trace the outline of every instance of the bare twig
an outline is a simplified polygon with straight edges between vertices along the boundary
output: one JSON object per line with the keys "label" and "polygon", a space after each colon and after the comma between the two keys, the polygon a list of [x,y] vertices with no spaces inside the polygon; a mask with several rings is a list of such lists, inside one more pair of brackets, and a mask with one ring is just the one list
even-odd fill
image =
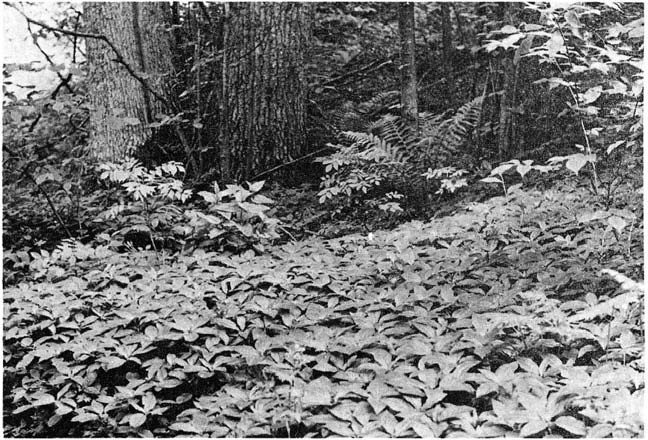
{"label": "bare twig", "polygon": [[346,73],[319,84],[314,85],[313,88],[322,87],[337,83],[343,80],[358,74],[362,73],[366,74],[378,70],[387,65],[392,64],[392,60],[388,60],[383,62],[376,61],[369,64],[353,71]]}
{"label": "bare twig", "polygon": [[301,161],[305,159],[316,155],[320,153],[334,148],[330,146],[328,146],[307,154],[289,162],[278,165],[263,172],[258,174],[249,180],[253,181],[261,177],[272,173],[278,170],[292,165]]}
{"label": "bare twig", "polygon": [[73,90],[69,84],[70,77],[66,80],[57,68],[56,70],[56,65],[50,56],[43,49],[38,41],[38,39],[31,27],[31,24],[28,20],[27,24],[28,30],[32,37],[33,43],[40,52],[45,58],[50,65],[55,68],[56,75],[57,75],[61,82],[67,88],[70,93],[73,93]]}
{"label": "bare twig", "polygon": [[166,106],[170,108],[174,108],[166,98],[156,91],[151,88],[147,81],[134,71],[132,67],[126,62],[121,52],[105,35],[93,33],[73,31],[55,27],[34,19],[28,16],[22,11],[14,5],[8,2],[3,2],[3,4],[13,8],[21,14],[28,22],[39,26],[54,32],[72,36],[102,40],[108,45],[113,52],[116,58],[113,60],[123,66],[133,78],[137,80],[145,89]]}
{"label": "bare twig", "polygon": [[[58,94],[63,86],[65,86],[70,82],[72,78],[72,74],[68,74],[68,76],[62,79],[62,80],[59,84],[50,95],[50,99],[55,99]],[[41,111],[30,125],[28,129],[29,132],[33,132],[33,131],[40,120],[42,118],[43,112]]]}
{"label": "bare twig", "polygon": [[[48,204],[58,223],[63,229],[68,237],[68,238],[73,239],[72,235],[60,216],[49,195],[42,187],[33,176],[28,169],[32,162],[30,162],[22,169],[21,175],[25,175],[28,179],[32,181],[41,194],[45,197]],[[17,154],[11,149],[4,144],[3,144],[2,148],[10,154],[17,157]]]}

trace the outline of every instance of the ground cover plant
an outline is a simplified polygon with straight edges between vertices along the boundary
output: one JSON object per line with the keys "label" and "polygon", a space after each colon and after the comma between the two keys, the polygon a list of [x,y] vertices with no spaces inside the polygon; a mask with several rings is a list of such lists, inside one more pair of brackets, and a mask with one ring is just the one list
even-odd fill
{"label": "ground cover plant", "polygon": [[641,404],[644,392],[642,288],[630,278],[641,279],[642,260],[631,258],[642,245],[643,226],[639,211],[604,212],[591,205],[591,197],[583,190],[548,192],[518,190],[476,205],[453,217],[405,224],[393,230],[324,241],[314,239],[286,244],[261,257],[250,253],[234,257],[197,251],[165,266],[151,267],[154,256],[143,252],[127,256],[102,248],[91,249],[71,242],[52,253],[47,272],[35,272],[35,279],[5,290],[5,406],[5,434],[35,436],[138,435],[265,436],[515,436],[554,435],[573,437],[640,436],[643,431]]}
{"label": "ground cover plant", "polygon": [[[3,64],[3,431],[5,437],[644,437],[645,379],[643,159],[643,7],[629,3],[489,3],[105,2],[58,4],[42,13],[29,4],[3,3],[3,13],[26,26],[27,40],[42,57]],[[31,86],[20,75],[50,72],[52,87]]]}

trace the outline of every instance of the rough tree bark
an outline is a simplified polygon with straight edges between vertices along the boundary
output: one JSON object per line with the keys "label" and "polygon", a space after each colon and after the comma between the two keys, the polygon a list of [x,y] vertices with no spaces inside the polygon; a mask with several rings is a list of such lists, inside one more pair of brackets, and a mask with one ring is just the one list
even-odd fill
{"label": "rough tree bark", "polygon": [[100,160],[117,161],[130,157],[151,138],[152,130],[145,125],[154,121],[155,115],[165,110],[163,103],[152,94],[151,90],[165,96],[165,77],[172,72],[170,40],[164,25],[168,24],[169,5],[162,2],[89,2],[84,4],[84,12],[88,32],[104,35],[121,53],[124,62],[148,84],[149,89],[139,81],[120,63],[116,61],[116,55],[106,42],[98,39],[88,38],[86,44],[89,76],[88,80],[90,100],[93,108],[90,119],[92,128],[89,144],[90,155]]}
{"label": "rough tree bark", "polygon": [[222,33],[223,53],[220,90],[221,100],[221,116],[219,140],[220,148],[220,168],[221,180],[227,182],[243,180],[281,163],[288,162],[302,155],[305,147],[305,111],[306,89],[304,71],[304,52],[308,42],[309,30],[305,3],[264,3],[250,2],[226,4]]}
{"label": "rough tree bark", "polygon": [[414,3],[408,2],[399,4],[399,22],[400,44],[401,48],[400,52],[401,64],[400,68],[401,76],[401,116],[413,129],[418,130],[418,114],[416,69],[415,56],[415,39],[414,16]]}

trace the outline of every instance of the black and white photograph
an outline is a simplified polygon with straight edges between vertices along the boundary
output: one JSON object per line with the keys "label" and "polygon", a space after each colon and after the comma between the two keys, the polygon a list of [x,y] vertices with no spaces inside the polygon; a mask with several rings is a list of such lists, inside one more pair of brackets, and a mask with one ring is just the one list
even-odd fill
{"label": "black and white photograph", "polygon": [[3,87],[2,113],[3,377],[2,436],[6,438],[325,438],[645,438],[644,190],[644,2],[422,2],[4,1],[1,7]]}

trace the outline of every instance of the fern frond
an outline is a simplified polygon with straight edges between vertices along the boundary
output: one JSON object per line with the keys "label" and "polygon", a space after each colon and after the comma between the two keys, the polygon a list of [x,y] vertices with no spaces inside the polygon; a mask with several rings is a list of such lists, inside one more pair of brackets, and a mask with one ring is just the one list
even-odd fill
{"label": "fern frond", "polygon": [[409,150],[417,143],[418,137],[417,133],[399,117],[391,115],[384,116],[372,126],[372,132],[378,136],[386,140],[393,145],[399,148]]}
{"label": "fern frond", "polygon": [[451,151],[455,151],[466,142],[471,132],[475,127],[479,120],[482,107],[482,98],[479,97],[461,106],[451,118],[445,119],[438,123],[438,118],[430,117],[426,122],[423,132],[423,137],[419,143],[420,146],[430,148],[436,147],[445,149]]}
{"label": "fern frond", "polygon": [[369,100],[358,105],[358,109],[357,110],[359,114],[365,116],[365,117],[375,115],[381,111],[387,109],[391,106],[397,104],[399,99],[400,94],[399,91],[389,91],[380,93]]}
{"label": "fern frond", "polygon": [[447,129],[450,134],[458,138],[466,138],[478,122],[482,107],[482,98],[479,97],[469,102],[460,107],[454,117],[449,120],[450,122]]}
{"label": "fern frond", "polygon": [[378,162],[386,161],[392,163],[398,163],[405,162],[399,148],[395,146],[386,139],[370,133],[356,132],[343,132],[342,135],[362,151],[356,155],[363,159]]}

